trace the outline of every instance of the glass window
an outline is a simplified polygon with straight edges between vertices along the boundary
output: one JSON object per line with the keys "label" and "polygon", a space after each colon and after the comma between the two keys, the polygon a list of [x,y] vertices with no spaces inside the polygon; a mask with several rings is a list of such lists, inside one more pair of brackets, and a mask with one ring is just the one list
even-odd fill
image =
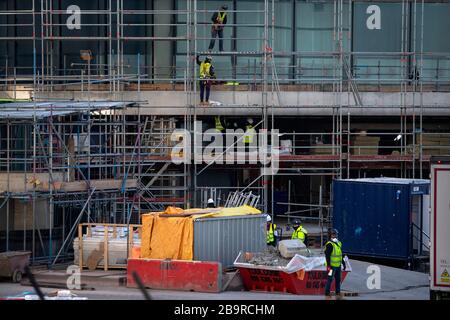
{"label": "glass window", "polygon": [[[402,3],[363,2],[354,4],[353,29],[353,51],[361,54],[353,55],[354,77],[360,81],[394,82],[398,82],[402,77],[402,72],[401,55],[396,55],[387,56],[383,53],[389,52],[393,53],[402,51]],[[365,53],[376,53],[379,52],[380,56],[368,55]]]}
{"label": "glass window", "polygon": [[[288,0],[275,1],[275,12],[274,16],[275,26],[275,30],[273,50],[277,52],[282,52],[290,55],[293,49],[293,42],[292,38],[293,34],[293,2]],[[292,79],[293,70],[292,61],[292,56],[275,57],[275,59],[277,76],[280,83],[284,83],[290,79]],[[269,34],[271,38],[268,39],[270,44],[272,41],[272,28],[269,28]],[[272,79],[272,72],[269,68],[269,79]],[[270,22],[271,17],[269,17]]]}
{"label": "glass window", "polygon": [[236,39],[237,47],[237,51],[260,51],[262,50],[264,35],[264,11],[264,1],[260,0],[247,1],[247,0],[237,1],[237,10],[242,12],[237,12],[237,41]]}
{"label": "glass window", "polygon": [[[424,3],[423,26],[423,50],[426,54],[423,57],[423,65],[421,78],[425,81],[438,84],[444,82],[448,83],[450,80],[450,43],[448,34],[450,30],[450,3]],[[421,52],[422,22],[422,5],[418,3],[417,6],[416,31],[416,43],[415,41],[416,52]],[[420,56],[417,56],[417,66],[420,71]]]}
{"label": "glass window", "polygon": [[[337,42],[335,38],[335,23],[336,25],[335,12],[337,9],[334,2],[327,2],[320,0],[314,1],[297,1],[296,6],[296,51],[304,54],[297,55],[295,63],[295,77],[301,81],[314,82],[332,81],[339,74],[337,69],[337,62],[331,53],[338,51]],[[348,3],[344,3],[342,10],[343,40],[343,51],[347,50],[349,46],[347,41],[349,9]],[[319,52],[329,52],[329,55],[319,54]]]}

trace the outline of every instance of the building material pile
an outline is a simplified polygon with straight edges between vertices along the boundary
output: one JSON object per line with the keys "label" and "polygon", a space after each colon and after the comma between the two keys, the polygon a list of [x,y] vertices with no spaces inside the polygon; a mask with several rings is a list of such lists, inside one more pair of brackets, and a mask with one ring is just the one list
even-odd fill
{"label": "building material pile", "polygon": [[352,141],[351,154],[356,155],[377,155],[378,153],[378,149],[380,138],[381,137],[374,136],[358,135],[352,139]]}
{"label": "building material pile", "polygon": [[[328,278],[325,263],[325,256],[314,251],[311,256],[307,257],[297,254],[286,264],[285,260],[277,259],[276,254],[272,252],[270,254],[258,253],[241,252],[236,259],[234,264],[239,270],[243,284],[247,290],[259,290],[271,292],[278,292],[309,295],[324,295],[325,287]],[[346,269],[342,271],[341,281],[344,281],[348,273],[352,271],[348,258],[345,256]],[[330,290],[334,290],[333,283]],[[276,263],[270,261],[271,257]]]}
{"label": "building material pile", "polygon": [[[266,218],[258,209],[245,205],[240,207],[224,208],[194,209],[184,209],[169,207],[163,212],[155,212],[142,215],[142,227],[141,258],[150,259],[167,259],[182,260],[219,261],[223,263],[225,267],[232,264],[239,250],[258,249],[265,247],[265,232]],[[238,231],[243,229],[247,231],[243,233]]]}
{"label": "building material pile", "polygon": [[281,256],[285,258],[292,258],[295,254],[306,255],[304,256],[309,256],[310,252],[304,243],[299,239],[293,239],[289,240],[284,240],[279,242],[278,245],[278,249],[280,253]]}
{"label": "building material pile", "polygon": [[[43,297],[46,300],[88,300],[88,298],[86,297],[81,297],[74,293],[69,290],[57,290],[56,292],[52,292]],[[40,300],[39,296],[35,294],[28,294],[24,295],[23,300]]]}
{"label": "building material pile", "polygon": [[[82,267],[88,267],[90,271],[100,267],[106,268],[126,268],[128,258],[132,250],[133,246],[140,246],[141,243],[139,230],[135,230],[130,239],[128,236],[130,226],[124,225],[117,225],[101,224],[94,226],[87,225],[86,233],[82,235],[82,239],[81,244],[78,237],[74,239],[73,243],[74,253],[74,264],[80,264],[80,254],[82,261]],[[136,229],[136,225],[131,225],[131,229]],[[107,263],[105,267],[105,256]],[[107,243],[105,246],[105,239]]]}
{"label": "building material pile", "polygon": [[423,134],[421,138],[417,133],[415,140],[415,151],[412,143],[406,146],[406,154],[413,154],[413,150],[416,155],[420,155],[420,149],[419,145],[422,140],[422,155],[450,155],[450,135],[446,134]]}
{"label": "building material pile", "polygon": [[331,144],[316,144],[311,147],[312,154],[318,155],[323,154],[329,155],[333,154],[333,148],[334,148],[338,147],[336,145],[334,146]]}
{"label": "building material pile", "polygon": [[[236,259],[234,265],[238,267],[255,268],[260,269],[277,270],[289,273],[293,273],[302,270],[306,271],[317,270],[326,270],[325,256],[321,250],[314,250],[306,249],[303,255],[296,254],[290,259],[283,258],[277,249],[269,248],[267,250],[260,252],[241,252]],[[349,265],[346,270],[352,270]],[[345,257],[345,261],[347,262],[349,258]]]}

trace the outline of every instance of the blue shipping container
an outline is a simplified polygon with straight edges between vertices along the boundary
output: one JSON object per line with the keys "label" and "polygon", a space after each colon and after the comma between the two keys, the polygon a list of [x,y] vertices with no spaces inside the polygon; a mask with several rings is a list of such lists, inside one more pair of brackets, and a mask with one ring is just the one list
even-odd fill
{"label": "blue shipping container", "polygon": [[396,179],[392,178],[375,178],[371,179],[357,179],[337,180],[333,181],[333,225],[339,232],[339,237],[343,244],[343,249],[345,253],[363,256],[387,258],[407,260],[411,255],[412,240],[411,235],[412,210],[413,196],[429,194],[429,180]]}

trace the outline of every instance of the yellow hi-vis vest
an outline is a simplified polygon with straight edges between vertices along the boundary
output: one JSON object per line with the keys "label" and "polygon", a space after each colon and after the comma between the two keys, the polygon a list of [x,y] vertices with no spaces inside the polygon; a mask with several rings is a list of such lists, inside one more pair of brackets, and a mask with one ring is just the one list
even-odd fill
{"label": "yellow hi-vis vest", "polygon": [[218,17],[219,23],[223,23],[223,21],[226,15],[226,12],[223,12],[222,15],[219,11],[218,13]]}
{"label": "yellow hi-vis vest", "polygon": [[275,240],[274,231],[276,228],[276,224],[270,223],[269,230],[267,230],[267,236],[266,238],[267,244],[270,244],[274,242]]}
{"label": "yellow hi-vis vest", "polygon": [[293,233],[291,239],[299,239],[304,242],[305,241],[305,237],[307,233],[308,233],[306,229],[301,226],[299,226]]}
{"label": "yellow hi-vis vest", "polygon": [[243,140],[244,144],[249,144],[253,143],[253,136],[254,136],[256,132],[252,125],[247,125],[246,128],[246,133],[245,131]]}
{"label": "yellow hi-vis vest", "polygon": [[221,117],[217,116],[215,118],[215,128],[220,131],[223,131],[224,129],[224,128],[221,123],[220,118]]}
{"label": "yellow hi-vis vest", "polygon": [[200,65],[200,78],[204,79],[202,78],[210,77],[210,73],[211,63],[207,62],[202,62]]}
{"label": "yellow hi-vis vest", "polygon": [[325,244],[331,243],[333,247],[333,251],[332,251],[330,259],[330,263],[331,267],[340,267],[342,262],[342,251],[341,249],[342,245],[340,241],[337,241],[337,243],[332,241],[329,241]]}

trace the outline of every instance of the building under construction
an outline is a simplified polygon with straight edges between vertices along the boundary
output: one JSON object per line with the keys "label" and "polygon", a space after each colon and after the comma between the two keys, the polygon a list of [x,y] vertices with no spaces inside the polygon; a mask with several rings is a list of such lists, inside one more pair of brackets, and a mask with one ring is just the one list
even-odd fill
{"label": "building under construction", "polygon": [[[231,0],[217,1],[195,0],[96,1],[0,0],[0,80],[2,104],[0,110],[0,251],[31,250],[35,261],[55,262],[69,254],[75,228],[80,222],[139,223],[141,213],[160,210],[169,205],[186,208],[206,206],[206,200],[212,196],[217,205],[223,205],[232,192],[239,191],[259,196],[259,208],[275,218],[299,216],[326,225],[331,217],[331,181],[336,178],[367,178],[371,177],[428,178],[430,155],[450,155],[450,44],[447,33],[450,29],[450,0]],[[226,163],[189,161],[173,162],[173,148],[179,141],[182,130],[192,133],[192,144],[202,146],[193,133],[217,127],[217,120],[226,129],[246,129],[250,117],[257,132],[279,131],[268,139],[268,146],[279,146],[279,170],[266,174],[270,164],[258,162]],[[200,105],[196,56],[211,55],[216,75],[212,86],[209,106]],[[225,3],[228,7],[223,37],[223,51],[219,51],[219,38],[212,50],[207,50],[211,37],[211,16]],[[234,141],[223,153],[239,142]]]}

